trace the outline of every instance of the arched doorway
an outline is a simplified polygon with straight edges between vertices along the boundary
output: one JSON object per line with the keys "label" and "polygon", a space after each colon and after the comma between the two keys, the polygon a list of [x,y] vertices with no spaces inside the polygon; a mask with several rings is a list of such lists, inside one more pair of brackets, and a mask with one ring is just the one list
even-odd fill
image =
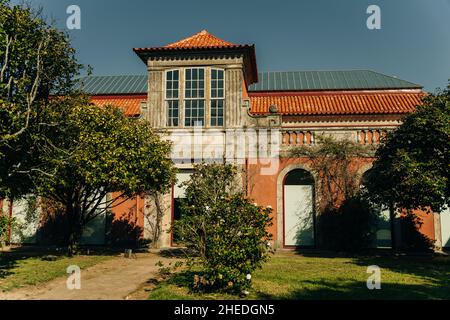
{"label": "arched doorway", "polygon": [[308,171],[301,169],[294,169],[285,176],[283,184],[283,206],[284,220],[283,231],[283,245],[289,247],[289,246],[302,247],[313,247],[315,244],[315,234],[314,227],[315,223],[314,212],[314,178]]}

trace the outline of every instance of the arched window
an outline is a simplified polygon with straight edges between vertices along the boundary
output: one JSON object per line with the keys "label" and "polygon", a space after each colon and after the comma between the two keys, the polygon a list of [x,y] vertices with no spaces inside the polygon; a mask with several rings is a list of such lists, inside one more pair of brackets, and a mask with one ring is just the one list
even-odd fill
{"label": "arched window", "polygon": [[294,169],[285,176],[283,188],[284,214],[284,245],[287,246],[313,247],[315,243],[314,220],[314,178],[308,171],[301,169]]}

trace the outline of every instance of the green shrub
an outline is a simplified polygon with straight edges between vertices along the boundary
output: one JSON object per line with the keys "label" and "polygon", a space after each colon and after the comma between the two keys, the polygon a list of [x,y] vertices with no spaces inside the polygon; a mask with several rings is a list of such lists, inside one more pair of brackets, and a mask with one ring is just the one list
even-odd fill
{"label": "green shrub", "polygon": [[5,215],[0,211],[0,248],[6,243],[9,241],[9,230],[12,225],[13,225],[14,221],[14,220]]}
{"label": "green shrub", "polygon": [[237,293],[251,287],[251,273],[266,261],[270,252],[269,240],[273,237],[267,230],[272,223],[271,208],[262,207],[254,204],[241,192],[234,188],[238,183],[236,170],[232,165],[204,164],[195,167],[191,180],[187,182],[186,198],[182,206],[181,219],[174,222],[174,230],[178,238],[192,253],[189,258],[189,264],[196,272],[192,285],[193,289],[205,291],[227,291]]}

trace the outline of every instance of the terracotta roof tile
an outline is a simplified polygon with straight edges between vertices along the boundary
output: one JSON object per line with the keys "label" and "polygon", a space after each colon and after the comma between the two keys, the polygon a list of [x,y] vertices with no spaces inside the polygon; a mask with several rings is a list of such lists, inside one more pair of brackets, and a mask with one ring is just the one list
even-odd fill
{"label": "terracotta roof tile", "polygon": [[245,79],[247,86],[252,84],[258,82],[258,74],[257,69],[255,48],[254,45],[242,44],[244,45],[235,44],[221,39],[214,36],[204,29],[198,33],[194,35],[176,42],[169,44],[165,46],[153,47],[133,48],[133,50],[141,59],[146,64],[150,56],[154,56],[163,55],[167,53],[179,52],[180,53],[201,51],[202,52],[207,52],[211,50],[216,51],[231,51],[236,50],[244,54],[246,63],[244,65]]}
{"label": "terracotta roof tile", "polygon": [[148,98],[146,95],[129,95],[125,96],[91,96],[91,102],[96,105],[100,106],[109,105],[117,106],[123,110],[125,115],[131,117],[140,116],[140,103]]}
{"label": "terracotta roof tile", "polygon": [[221,39],[211,34],[207,30],[203,30],[191,36],[170,44],[163,46],[152,47],[134,48],[133,49],[138,55],[142,53],[149,52],[171,51],[176,50],[193,50],[200,49],[198,50],[209,49],[254,49],[254,45],[242,44],[244,45],[236,44],[232,43]]}
{"label": "terracotta roof tile", "polygon": [[[296,93],[279,93],[275,94],[271,93],[250,93],[251,109],[251,114],[269,114],[269,106],[277,106],[278,112],[284,115],[323,115],[368,114],[402,114],[410,112],[414,110],[416,106],[421,104],[421,98],[426,94],[420,91],[400,92],[330,92],[326,93],[322,92],[302,94]],[[91,96],[92,103],[101,106],[109,104],[117,106],[121,108],[127,116],[139,116],[140,112],[140,104],[147,99],[146,95],[123,95],[119,96],[109,95]]]}
{"label": "terracotta roof tile", "polygon": [[225,41],[216,37],[208,32],[207,30],[203,30],[198,33],[186,38],[170,44],[163,47],[170,48],[198,48],[219,47],[235,47],[236,45],[230,42]]}
{"label": "terracotta roof tile", "polygon": [[407,113],[413,111],[417,105],[421,105],[421,99],[425,93],[418,91],[411,92],[402,92],[364,93],[351,92],[347,93],[325,93],[297,94],[293,93],[265,94],[258,94],[250,93],[251,107],[251,113],[256,114],[265,114],[269,113],[269,106],[277,106],[278,112],[284,115],[331,115],[354,114],[398,114]]}

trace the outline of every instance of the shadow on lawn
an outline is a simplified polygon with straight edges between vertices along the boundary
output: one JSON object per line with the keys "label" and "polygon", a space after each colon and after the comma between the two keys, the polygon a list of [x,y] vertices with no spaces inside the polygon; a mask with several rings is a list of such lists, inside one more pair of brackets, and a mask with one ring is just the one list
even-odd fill
{"label": "shadow on lawn", "polygon": [[[271,294],[255,291],[251,297],[252,299],[265,300],[368,300],[372,299],[377,300],[388,300],[415,299],[419,300],[432,299],[450,299],[450,286],[443,283],[445,275],[441,274],[440,277],[432,278],[431,284],[423,285],[382,282],[381,285],[381,290],[369,290],[366,286],[366,282],[348,279],[339,279],[329,280],[325,279],[309,280],[302,280],[297,284],[305,287],[301,289],[296,289],[280,294]],[[163,283],[189,289],[191,283],[195,272],[184,271],[174,274]],[[188,293],[193,293],[190,289]],[[239,299],[237,295],[234,298]],[[183,295],[182,299],[186,298]]]}
{"label": "shadow on lawn", "polygon": [[[20,261],[32,258],[39,258],[43,260],[56,260],[67,256],[66,253],[66,248],[56,247],[32,246],[20,246],[16,247],[13,247],[6,251],[0,251],[0,280],[14,273],[12,270],[17,266]],[[116,248],[112,249],[103,247],[81,247],[79,254],[82,255],[98,255],[107,256],[116,255],[124,250],[121,248]]]}
{"label": "shadow on lawn", "polygon": [[369,290],[364,283],[354,280],[332,281],[321,279],[323,280],[306,280],[301,282],[312,288],[297,289],[282,295],[273,295],[260,292],[256,292],[256,298],[263,300],[278,300],[282,299],[295,300],[388,300],[415,299],[419,300],[432,299],[450,299],[450,288],[442,286],[441,290],[437,289],[434,285],[421,285],[394,283],[387,283],[381,282],[381,290]]}
{"label": "shadow on lawn", "polygon": [[[349,279],[333,280],[322,279],[312,280],[302,280],[301,283],[310,288],[305,288],[300,290],[296,289],[288,294],[280,296],[258,293],[258,298],[263,299],[373,299],[450,299],[450,256],[420,255],[415,256],[394,254],[388,251],[382,252],[372,252],[365,255],[361,255],[327,252],[312,251],[308,253],[302,253],[303,256],[313,258],[324,258],[328,259],[341,258],[346,258],[350,260],[341,263],[366,267],[375,265],[381,268],[381,290],[369,290],[364,282]],[[418,285],[399,283],[383,282],[383,270],[388,270],[395,273],[411,275],[426,279],[427,283]]]}
{"label": "shadow on lawn", "polygon": [[409,274],[425,278],[433,282],[446,283],[450,288],[450,256],[446,256],[430,254],[398,254],[394,253],[390,250],[377,250],[369,251],[359,254],[352,254],[313,250],[295,252],[299,255],[312,258],[347,258],[353,261],[347,262],[356,265],[366,267],[373,265],[379,266],[382,269],[387,269],[393,272],[405,274]]}
{"label": "shadow on lawn", "polygon": [[[348,299],[353,300],[376,299],[382,300],[389,299],[450,299],[450,257],[424,257],[398,256],[354,256],[345,261],[338,262],[340,263],[365,267],[375,264],[381,268],[381,290],[369,290],[366,286],[365,280],[357,280],[345,277],[330,279],[322,278],[310,279],[299,279],[294,288],[279,294],[272,294],[265,292],[253,291],[251,298],[264,300],[269,299],[283,299],[302,300],[317,299],[321,300]],[[383,282],[383,269],[402,274],[416,276],[426,280],[425,284],[394,282],[390,279]],[[195,272],[183,271],[172,275],[163,283],[189,289]],[[328,255],[310,254],[318,258],[329,258]],[[343,257],[335,255],[331,258]]]}
{"label": "shadow on lawn", "polygon": [[32,247],[25,246],[21,247],[13,247],[6,251],[0,251],[0,280],[14,273],[10,270],[12,270],[16,267],[19,261],[24,260],[31,258],[41,257],[42,258],[51,254],[58,256],[57,252],[42,248],[38,247]]}

